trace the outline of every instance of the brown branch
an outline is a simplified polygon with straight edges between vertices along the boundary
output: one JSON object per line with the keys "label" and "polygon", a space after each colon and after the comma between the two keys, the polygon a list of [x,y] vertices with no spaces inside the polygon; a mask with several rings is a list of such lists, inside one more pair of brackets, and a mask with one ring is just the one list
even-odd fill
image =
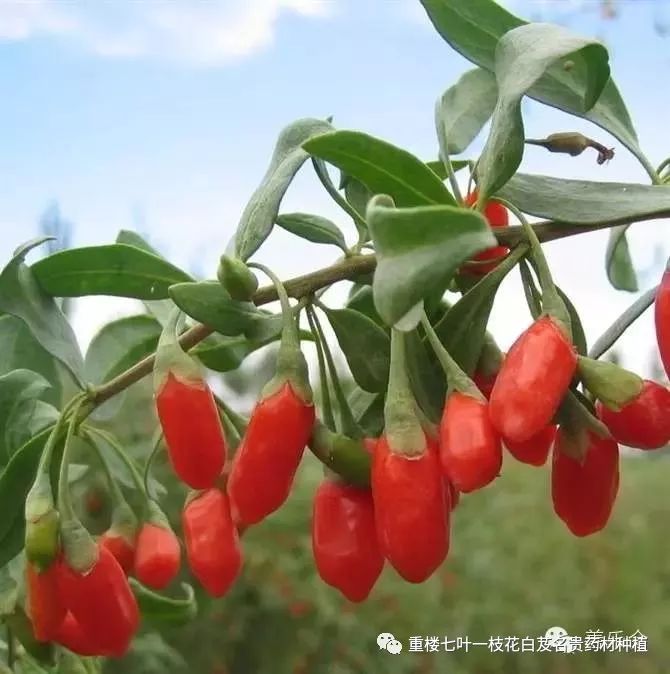
{"label": "brown branch", "polygon": [[[352,256],[330,266],[284,282],[289,296],[299,299],[309,295],[320,289],[342,280],[351,280],[374,271],[376,264],[376,256],[370,254]],[[535,223],[533,227],[540,241],[545,242],[579,234],[609,228],[617,225],[656,219],[670,217],[670,210],[640,218],[630,217],[606,222],[583,225],[572,223],[557,223],[550,221]],[[151,373],[154,365],[154,355],[150,355],[109,381],[90,391],[90,405],[87,409],[91,410]],[[204,324],[197,324],[185,332],[179,341],[183,349],[189,350],[215,331]],[[514,226],[501,230],[497,229],[493,232],[502,245],[515,246],[526,238],[522,227]],[[278,299],[275,288],[271,285],[260,288],[253,297],[253,301],[258,307]]]}

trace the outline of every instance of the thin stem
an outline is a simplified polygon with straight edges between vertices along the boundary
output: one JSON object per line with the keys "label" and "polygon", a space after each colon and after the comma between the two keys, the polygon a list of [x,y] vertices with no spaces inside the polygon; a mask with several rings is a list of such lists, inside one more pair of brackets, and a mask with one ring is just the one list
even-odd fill
{"label": "thin stem", "polygon": [[137,490],[146,496],[144,488],[144,484],[137,468],[112,434],[102,429],[92,426],[87,426],[87,431],[103,439],[113,450],[124,464],[129,472]]}
{"label": "thin stem", "polygon": [[159,452],[163,435],[162,431],[159,431],[153,445],[152,450],[145,463],[143,474],[143,480],[144,490],[148,498],[154,500],[151,494],[149,486],[149,482],[151,467],[155,458]]}
{"label": "thin stem", "polygon": [[669,157],[664,160],[659,165],[656,170],[656,173],[660,176],[666,168],[670,166],[670,157]]}
{"label": "thin stem", "polygon": [[335,430],[335,423],[327,376],[322,343],[315,322],[312,312],[308,309],[306,313],[310,329],[314,337],[318,364],[322,403],[323,421],[330,430]]}
{"label": "thin stem", "polygon": [[69,482],[68,478],[71,455],[72,440],[74,436],[75,429],[78,422],[77,415],[80,407],[85,399],[79,397],[79,401],[73,406],[73,413],[69,421],[59,475],[58,492],[58,508],[64,520],[76,520],[69,487]]}
{"label": "thin stem", "polygon": [[221,411],[223,413],[240,436],[243,436],[246,431],[248,420],[231,408],[220,396],[213,394],[215,402]]}
{"label": "thin stem", "polygon": [[643,294],[614,321],[610,326],[595,342],[589,352],[589,357],[593,359],[597,359],[613,346],[613,345],[630,326],[653,304],[658,289],[658,285]]}
{"label": "thin stem", "polygon": [[325,166],[322,161],[312,157],[312,164],[319,180],[328,193],[333,199],[344,211],[348,213],[353,220],[358,228],[367,228],[366,221],[358,211],[344,198],[335,187],[327,173]]}
{"label": "thin stem", "polygon": [[294,319],[291,307],[285,287],[279,278],[266,266],[260,263],[255,262],[251,262],[247,264],[251,268],[255,268],[261,271],[269,277],[276,289],[282,312],[283,320],[283,336],[282,340],[289,339],[299,344],[299,336],[297,324]]}
{"label": "thin stem", "polygon": [[447,379],[448,385],[447,397],[450,392],[457,391],[484,401],[484,397],[473,382],[451,356],[444,347],[430,322],[425,312],[424,312],[421,318],[421,324],[424,330],[434,352],[438,359]]}
{"label": "thin stem", "polygon": [[521,260],[519,267],[525,297],[532,317],[536,319],[542,314],[542,307],[541,296],[537,289],[530,267],[525,260]]}
{"label": "thin stem", "polygon": [[447,176],[455,198],[459,205],[463,205],[463,198],[449,154],[446,151],[440,155],[446,170]]}
{"label": "thin stem", "polygon": [[9,668],[13,670],[15,664],[16,658],[16,645],[14,635],[12,630],[8,624],[6,627],[7,659],[7,664]]}
{"label": "thin stem", "polygon": [[333,388],[340,412],[340,418],[342,425],[342,431],[347,435],[354,438],[362,437],[361,430],[354,417],[346,397],[343,391],[335,364],[321,324],[317,314],[313,309],[307,308],[311,313],[317,331],[323,347],[324,354]]}

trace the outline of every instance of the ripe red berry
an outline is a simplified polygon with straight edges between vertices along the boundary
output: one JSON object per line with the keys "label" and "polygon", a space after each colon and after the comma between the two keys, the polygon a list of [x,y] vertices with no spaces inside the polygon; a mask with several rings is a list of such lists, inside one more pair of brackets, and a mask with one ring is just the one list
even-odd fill
{"label": "ripe red berry", "polygon": [[220,597],[226,593],[238,576],[242,562],[238,533],[232,519],[227,495],[218,488],[212,488],[195,497],[187,503],[182,514],[182,520],[185,544],[189,566],[193,574],[211,596]]}
{"label": "ripe red berry", "polygon": [[68,612],[58,629],[53,640],[74,653],[85,657],[92,656],[113,656],[113,653],[102,648],[97,641],[95,634],[88,634],[70,612]]}
{"label": "ripe red berry", "polygon": [[615,439],[621,444],[642,449],[656,449],[664,446],[670,442],[670,390],[653,381],[645,380],[642,390],[637,397],[623,406],[619,411],[615,411],[598,402],[597,407],[598,416],[608,428]]}
{"label": "ripe red berry", "polygon": [[136,576],[141,582],[149,587],[160,590],[166,587],[178,574],[180,566],[180,547],[178,539],[170,528],[147,522],[142,527],[139,534],[136,547],[134,564]]}
{"label": "ripe red berry", "polygon": [[179,380],[172,372],[168,372],[167,377],[156,395],[157,411],[164,434],[171,462],[178,477],[195,490],[213,486],[222,472],[226,455],[226,447],[220,419],[211,391],[204,381]]}
{"label": "ripe red berry", "polygon": [[304,402],[288,381],[281,388],[258,403],[252,413],[245,435],[234,457],[228,484],[228,492],[235,521],[239,524],[250,525],[260,521],[280,507],[288,497],[295,475],[314,424],[315,413],[313,404]]}
{"label": "ripe red berry", "polygon": [[494,480],[499,474],[502,464],[502,454],[500,438],[490,422],[488,411],[488,404],[469,395],[457,391],[450,394],[446,402],[440,426],[440,456],[443,470],[445,474],[458,491],[466,493],[482,488]]}
{"label": "ripe red berry", "polygon": [[551,425],[546,427],[538,433],[527,440],[519,442],[503,439],[503,443],[513,457],[519,461],[537,467],[544,465],[554,442],[557,430],[557,426]]}
{"label": "ripe red berry", "polygon": [[[509,253],[509,248],[505,246],[494,246],[478,254],[471,259],[478,264],[465,263],[463,269],[473,275],[484,275],[495,269],[500,260]],[[489,224],[493,228],[502,228],[507,227],[509,223],[508,212],[506,208],[498,202],[494,201],[489,201],[486,205],[483,213]],[[478,193],[476,190],[466,196],[465,200],[465,204],[469,206],[474,206],[478,198]]]}
{"label": "ripe red berry", "polygon": [[376,527],[381,550],[398,573],[407,581],[417,583],[423,582],[438,568],[447,556],[449,545],[449,504],[436,443],[426,436],[426,446],[415,455],[409,456],[392,452],[385,435],[377,443],[373,460],[371,480],[376,518]]}
{"label": "ripe red berry", "polygon": [[110,529],[99,538],[99,545],[108,549],[118,562],[127,575],[131,573],[134,565],[135,551],[134,544],[127,539],[124,535],[115,532]]}
{"label": "ripe red berry", "polygon": [[591,433],[589,437],[590,441],[583,463],[571,457],[563,450],[562,445],[566,441],[559,428],[553,453],[552,472],[552,499],[555,512],[564,522],[573,534],[580,537],[590,535],[604,528],[609,519],[618,490],[619,482],[619,449],[616,441],[610,438],[601,438]]}
{"label": "ripe red berry", "polygon": [[325,582],[339,590],[349,601],[360,602],[367,598],[382,570],[384,561],[377,539],[372,495],[370,491],[327,478],[319,486],[315,495],[312,522],[312,547],[318,573]]}
{"label": "ripe red berry", "polygon": [[663,275],[655,299],[655,324],[658,348],[661,359],[667,376],[670,377],[670,267],[667,267]]}
{"label": "ripe red berry", "polygon": [[58,565],[58,588],[59,596],[86,634],[94,635],[101,653],[121,657],[126,653],[139,624],[139,612],[137,603],[122,569],[114,557],[106,548],[98,546],[98,558],[90,569],[82,573],[72,568],[63,559]]}
{"label": "ripe red berry", "polygon": [[478,370],[476,370],[472,376],[473,381],[484,397],[488,400],[490,396],[497,377],[497,372],[489,375],[487,375]]}
{"label": "ripe red berry", "polygon": [[65,617],[66,609],[62,602],[58,593],[58,561],[54,561],[46,570],[40,572],[32,562],[26,562],[26,582],[28,605],[28,612],[32,622],[34,635],[37,640],[45,642],[53,640],[58,629]]}
{"label": "ripe red berry", "polygon": [[577,355],[575,349],[556,322],[550,316],[543,316],[534,322],[516,341],[507,354],[498,375],[490,397],[489,409],[491,421],[501,436],[513,442],[524,442],[543,430],[551,421],[569,386],[577,366]]}

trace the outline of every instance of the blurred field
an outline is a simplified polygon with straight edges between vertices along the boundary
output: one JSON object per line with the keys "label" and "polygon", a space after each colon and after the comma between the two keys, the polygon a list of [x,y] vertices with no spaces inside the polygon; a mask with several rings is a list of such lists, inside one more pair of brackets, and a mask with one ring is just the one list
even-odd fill
{"label": "blurred field", "polygon": [[[670,508],[667,487],[668,456],[633,455],[623,458],[620,496],[608,531],[583,541],[572,537],[552,512],[548,489],[549,470],[523,467],[507,457],[503,475],[490,489],[462,499],[454,518],[451,553],[442,570],[422,586],[407,585],[388,567],[370,600],[359,607],[347,603],[317,578],[312,561],[309,535],[312,492],[321,475],[321,468],[311,456],[305,461],[297,489],[283,510],[244,536],[246,560],[244,578],[226,599],[212,602],[202,596],[200,619],[188,627],[163,631],[164,643],[152,636],[140,640],[142,655],[108,666],[108,672],[194,672],[198,674],[315,674],[467,672],[481,674],[506,672],[558,674],[568,673],[649,674],[670,671],[670,573],[668,531]],[[641,632],[648,636],[648,653],[494,653],[480,647],[469,652],[409,653],[408,636],[467,636],[473,641],[487,641],[490,636],[540,636],[552,625],[562,625],[570,634],[584,636],[587,630]],[[404,643],[403,653],[395,657],[377,649],[376,635],[387,630]]]}

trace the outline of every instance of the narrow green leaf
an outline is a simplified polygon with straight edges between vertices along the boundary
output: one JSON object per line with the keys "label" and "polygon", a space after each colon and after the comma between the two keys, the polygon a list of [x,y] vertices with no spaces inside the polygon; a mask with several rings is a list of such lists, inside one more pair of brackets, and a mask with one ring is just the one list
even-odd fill
{"label": "narrow green leaf", "polygon": [[638,219],[646,217],[670,217],[670,185],[665,186],[563,179],[546,176],[517,173],[498,194],[503,198],[513,203],[525,213],[561,222],[576,224],[615,223],[633,218]]}
{"label": "narrow green leaf", "polygon": [[349,308],[343,309],[328,309],[326,313],[353,377],[357,384],[366,391],[375,392],[384,392],[387,386],[390,362],[390,339],[387,333],[370,318],[362,313]]}
{"label": "narrow green leaf", "polygon": [[[360,214],[361,218],[364,218],[368,203],[372,196],[372,194],[365,184],[353,177],[341,171],[341,175],[345,183],[343,188],[346,200],[352,208]],[[356,226],[360,237],[363,242],[369,241],[370,237],[369,232],[366,225],[355,221]]]}
{"label": "narrow green leaf", "polygon": [[461,153],[469,146],[492,115],[497,101],[497,88],[495,76],[488,71],[480,68],[476,68],[467,72],[437,100],[435,112],[435,122],[441,156]]}
{"label": "narrow green leaf", "polygon": [[4,444],[9,458],[20,448],[34,436],[55,424],[59,416],[59,411],[52,405],[42,400],[26,400],[13,411],[5,429]]}
{"label": "narrow green leaf", "polygon": [[440,419],[442,411],[446,389],[446,379],[441,368],[429,346],[423,342],[416,329],[406,334],[405,341],[407,368],[413,393],[419,406],[431,421],[435,422]]}
{"label": "narrow green leaf", "polygon": [[41,288],[31,270],[24,262],[25,255],[34,247],[45,241],[41,239],[36,242],[26,244],[19,248],[12,259],[0,274],[0,311],[12,315],[24,322],[33,336],[45,350],[65,365],[80,384],[83,382],[83,361],[74,332],[53,298],[48,296]]}
{"label": "narrow green leaf", "polygon": [[435,330],[447,350],[465,372],[471,375],[474,371],[479,359],[485,338],[487,325],[496,294],[501,282],[525,252],[525,248],[519,248],[514,251],[491,272],[485,276],[456,302],[452,305],[435,326]]}
{"label": "narrow green leaf", "polygon": [[361,313],[373,320],[377,324],[385,327],[383,321],[379,315],[374,305],[373,291],[371,285],[364,285],[353,283],[346,305],[348,308]]}
{"label": "narrow green leaf", "polygon": [[[0,550],[3,550],[11,544],[16,545],[12,533],[17,518],[23,523],[23,510],[26,497],[34,479],[39,459],[51,429],[46,429],[23,445],[13,456],[0,475],[0,511],[3,515],[0,519]],[[12,548],[6,554],[13,553],[9,559],[18,554],[23,544],[21,540],[18,549]]]}
{"label": "narrow green leaf", "polygon": [[49,382],[39,374],[25,369],[18,369],[0,377],[0,463],[5,464],[9,459],[13,449],[17,449],[7,442],[17,422],[24,424],[28,422],[34,410],[37,401],[50,386]]}
{"label": "narrow green leaf", "polygon": [[362,429],[366,437],[371,437],[375,438],[382,434],[384,423],[384,395],[380,393],[370,393],[357,386],[355,386],[347,397],[351,409],[354,417]]}
{"label": "narrow green leaf", "polygon": [[445,290],[459,266],[475,254],[497,244],[487,222],[480,213],[473,210],[447,206],[430,206],[400,209],[388,207],[388,200],[383,197],[375,197],[368,206],[367,217],[377,252],[378,262],[374,277],[373,288],[376,309],[388,325],[393,325],[429,293]]}
{"label": "narrow green leaf", "polygon": [[123,244],[112,244],[60,251],[35,263],[31,268],[42,288],[51,295],[61,297],[75,297],[93,295],[108,295],[150,300],[167,298],[169,285],[190,280],[190,276],[165,260],[131,245]]}
{"label": "narrow green leaf", "polygon": [[197,615],[198,609],[194,591],[190,585],[183,582],[181,586],[186,596],[182,599],[168,597],[157,593],[144,586],[134,578],[130,578],[129,581],[136,598],[143,617],[152,622],[169,625],[182,625],[192,622]]}
{"label": "narrow green leaf", "polygon": [[606,267],[607,275],[613,287],[617,289],[633,292],[637,292],[639,288],[635,271],[630,254],[626,233],[629,225],[621,225],[611,229],[609,233],[609,238],[606,253]]}
{"label": "narrow green leaf", "polygon": [[[638,140],[626,107],[614,82],[610,79],[605,86],[600,97],[590,110],[583,110],[584,93],[588,87],[589,70],[580,55],[553,66],[529,89],[528,95],[541,102],[589,120],[610,132],[632,151],[643,163],[647,162],[638,145]],[[491,72],[495,71],[495,59],[498,42],[506,33],[527,23],[507,11],[493,0],[420,0],[436,29],[449,44],[471,62]]]}
{"label": "narrow green leaf", "polygon": [[[437,175],[443,180],[446,180],[448,176],[444,164],[441,160],[427,161],[426,165]],[[471,160],[460,160],[452,159],[451,162],[454,172],[458,172],[462,169],[467,167],[471,164]]]}
{"label": "narrow green leaf", "polygon": [[511,30],[500,39],[496,48],[495,69],[498,86],[498,102],[494,111],[489,136],[479,161],[477,170],[479,191],[483,199],[502,187],[516,171],[522,161],[525,134],[521,112],[521,100],[528,91],[558,59],[569,56],[571,60],[580,60],[586,70],[586,81],[581,95],[583,100],[580,108],[585,111],[591,109],[599,97],[609,78],[609,58],[606,48],[597,41],[577,36],[564,28],[548,24],[530,24]]}
{"label": "narrow green leaf", "polygon": [[363,183],[374,194],[389,194],[398,206],[411,206],[431,204],[444,204],[455,205],[455,201],[440,179],[422,162],[409,152],[377,138],[356,131],[335,131],[312,139],[304,144],[304,148],[312,155],[322,158]]}
{"label": "narrow green leaf", "polygon": [[253,303],[232,300],[218,282],[201,282],[199,283],[181,283],[170,287],[170,295],[175,303],[188,315],[196,320],[205,324],[221,334],[231,336],[245,335],[250,339],[260,341],[271,339],[281,331],[281,316],[260,311]]}
{"label": "narrow green leaf", "polygon": [[245,261],[257,250],[268,236],[277,217],[281,201],[295,175],[309,155],[302,147],[303,143],[309,139],[332,130],[332,126],[323,120],[313,119],[300,119],[283,129],[278,138],[268,170],[247,205],[241,217],[235,237],[235,250],[238,257]]}
{"label": "narrow green leaf", "polygon": [[268,340],[262,341],[251,340],[244,336],[226,337],[216,334],[210,336],[189,353],[199,359],[205,367],[218,372],[229,372],[237,369],[248,355],[279,338],[282,332],[278,331],[275,336]]}
{"label": "narrow green leaf", "polygon": [[102,383],[108,381],[155,350],[161,331],[161,325],[153,318],[146,315],[139,315],[119,319],[103,326],[91,341],[85,357],[85,368],[87,379],[94,383]]}
{"label": "narrow green leaf", "polygon": [[287,231],[314,243],[329,244],[337,246],[346,253],[348,249],[342,232],[335,224],[326,218],[316,215],[301,213],[291,213],[278,216],[275,223]]}
{"label": "narrow green leaf", "polygon": [[557,291],[565,304],[569,314],[570,318],[573,342],[579,354],[585,356],[588,350],[586,336],[581,319],[574,305],[568,296],[557,286]]}

